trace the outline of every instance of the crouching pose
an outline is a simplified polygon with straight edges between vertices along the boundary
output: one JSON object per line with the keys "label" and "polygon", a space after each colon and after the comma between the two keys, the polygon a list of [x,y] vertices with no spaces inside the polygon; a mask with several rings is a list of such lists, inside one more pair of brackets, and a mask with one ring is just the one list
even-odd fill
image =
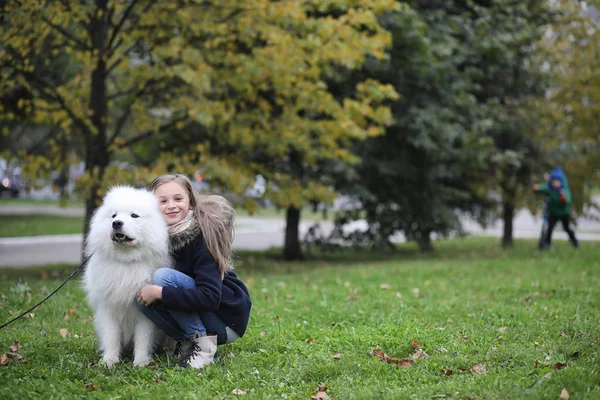
{"label": "crouching pose", "polygon": [[201,195],[195,191],[189,178],[180,174],[171,174],[158,177],[151,184],[150,189],[158,199],[160,209],[168,226],[174,261],[174,268],[161,268],[153,274],[152,283],[142,288],[137,295],[138,305],[142,312],[171,338],[178,342],[176,348],[180,364],[200,369],[213,362],[218,345],[233,342],[244,335],[248,323],[251,306],[251,301],[247,288],[233,271],[231,247],[233,238],[235,211],[229,202],[223,197],[214,195]]}

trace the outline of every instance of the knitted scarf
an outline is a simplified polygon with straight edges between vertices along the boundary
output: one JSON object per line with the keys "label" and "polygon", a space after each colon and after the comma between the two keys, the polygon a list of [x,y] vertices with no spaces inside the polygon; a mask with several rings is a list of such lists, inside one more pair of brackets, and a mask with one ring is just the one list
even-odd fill
{"label": "knitted scarf", "polygon": [[169,233],[171,248],[174,251],[182,248],[195,239],[201,232],[200,226],[191,209],[187,216],[178,223],[169,228]]}
{"label": "knitted scarf", "polygon": [[180,221],[177,223],[169,227],[169,235],[171,236],[176,235],[186,230],[191,226],[194,215],[192,210],[189,210],[188,214]]}

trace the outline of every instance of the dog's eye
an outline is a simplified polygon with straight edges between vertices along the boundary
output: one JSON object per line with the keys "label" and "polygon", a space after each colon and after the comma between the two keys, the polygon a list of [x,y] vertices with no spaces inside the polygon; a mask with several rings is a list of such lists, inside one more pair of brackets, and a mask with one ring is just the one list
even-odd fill
{"label": "dog's eye", "polygon": [[117,215],[116,213],[112,215],[113,220]]}
{"label": "dog's eye", "polygon": [[133,218],[139,218],[139,215],[138,215],[134,213],[132,213],[131,216]]}

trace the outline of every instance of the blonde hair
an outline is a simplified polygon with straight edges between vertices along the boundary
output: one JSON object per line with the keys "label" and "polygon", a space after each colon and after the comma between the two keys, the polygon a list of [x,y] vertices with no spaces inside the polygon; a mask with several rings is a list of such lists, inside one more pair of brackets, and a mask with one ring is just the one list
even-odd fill
{"label": "blonde hair", "polygon": [[169,182],[174,182],[185,188],[190,200],[190,206],[199,224],[206,247],[215,259],[219,267],[222,278],[225,273],[234,269],[233,262],[232,245],[234,237],[234,223],[237,215],[235,210],[229,201],[222,196],[218,195],[202,195],[195,190],[190,179],[186,176],[182,174],[167,174],[155,178],[150,185],[150,191],[155,192],[158,187]]}

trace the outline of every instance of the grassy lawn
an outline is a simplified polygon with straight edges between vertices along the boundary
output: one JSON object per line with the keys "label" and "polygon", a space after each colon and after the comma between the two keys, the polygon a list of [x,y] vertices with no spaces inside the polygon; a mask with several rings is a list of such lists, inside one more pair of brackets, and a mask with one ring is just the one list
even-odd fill
{"label": "grassy lawn", "polygon": [[0,215],[0,238],[63,234],[75,234],[83,232],[83,217],[58,216],[52,215]]}
{"label": "grassy lawn", "polygon": [[[74,234],[83,232],[83,217],[47,215],[0,215],[0,238],[63,234]],[[268,209],[260,209],[252,215],[259,218],[285,218],[284,210],[280,212],[272,208]],[[323,220],[322,214],[309,211],[303,213],[303,220]],[[238,210],[238,215],[244,217],[250,216],[246,210]]]}
{"label": "grassy lawn", "polygon": [[[472,238],[440,242],[437,254],[421,255],[410,245],[402,246],[397,254],[390,255],[353,250],[317,256],[301,263],[282,263],[272,253],[242,253],[238,273],[248,284],[254,303],[250,326],[244,338],[220,349],[221,361],[200,372],[180,369],[164,356],[152,367],[133,370],[130,359],[110,370],[97,365],[100,358],[90,319],[91,315],[77,282],[71,282],[33,314],[0,331],[0,353],[10,352],[9,346],[17,339],[23,348],[18,351],[27,363],[9,358],[8,365],[0,368],[0,398],[216,398],[276,398],[309,399],[320,385],[326,385],[328,398],[395,399],[527,399],[558,398],[564,387],[573,399],[600,399],[600,247],[585,242],[579,251],[571,249],[565,241],[557,241],[551,253],[537,252],[535,241],[518,241],[515,250],[501,251],[495,239]],[[72,267],[59,266],[47,269],[0,270],[0,323],[24,310],[54,288]],[[411,344],[416,338],[430,357],[416,360],[409,369],[386,363],[369,354],[375,348],[395,359],[407,359],[417,351]]]}
{"label": "grassy lawn", "polygon": [[[26,199],[18,198],[17,199],[5,197],[0,197],[0,207],[5,206],[29,206],[52,207],[59,207],[59,200]],[[70,200],[66,203],[68,208],[84,208],[84,203],[80,200]]]}

